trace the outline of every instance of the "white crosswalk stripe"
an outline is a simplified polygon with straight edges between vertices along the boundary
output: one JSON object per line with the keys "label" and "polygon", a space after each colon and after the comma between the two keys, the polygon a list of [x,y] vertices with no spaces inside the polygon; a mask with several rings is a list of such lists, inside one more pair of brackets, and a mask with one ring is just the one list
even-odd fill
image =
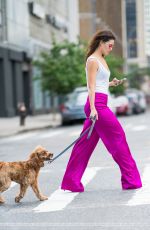
{"label": "white crosswalk stripe", "polygon": [[11,185],[7,191],[16,186],[17,184],[18,183],[12,182]]}
{"label": "white crosswalk stripe", "polygon": [[133,124],[129,123],[127,123],[127,124],[123,126],[125,130],[130,130],[133,126]]}
{"label": "white crosswalk stripe", "polygon": [[33,138],[33,137],[38,135],[38,132],[32,132],[30,133],[22,134],[10,137],[6,138],[0,140],[0,143],[3,143],[1,144],[6,143],[15,142],[23,140],[27,140],[28,139]]}
{"label": "white crosswalk stripe", "polygon": [[[27,133],[15,135],[15,136],[5,138],[1,139],[0,138],[0,143],[3,144],[8,143],[12,142],[10,143],[21,141],[35,139],[41,139],[52,138],[60,135],[68,131],[65,130],[67,129],[61,129],[59,130],[52,130],[44,132],[35,131]],[[145,130],[148,130],[148,127],[145,125],[138,125],[136,124],[134,125],[130,123],[128,123],[122,127],[127,131],[137,131],[141,132]],[[75,138],[79,136],[81,132],[81,129],[78,129],[78,128],[71,131],[69,130],[68,136],[69,135],[71,137],[75,137]]]}
{"label": "white crosswalk stripe", "polygon": [[54,137],[63,133],[65,131],[61,130],[56,130],[58,131],[53,131],[44,133],[38,132],[34,132],[23,134],[17,135],[15,136],[2,139],[0,141],[1,144],[9,143],[26,140],[37,139],[42,139],[47,138]]}
{"label": "white crosswalk stripe", "polygon": [[150,176],[149,178],[150,172],[150,166],[147,166],[144,171],[142,178],[143,187],[138,190],[136,190],[136,191],[132,198],[128,201],[126,205],[131,206],[135,206],[139,205],[150,204]]}
{"label": "white crosswalk stripe", "polygon": [[45,134],[43,133],[38,135],[39,140],[41,138],[48,138],[53,137],[59,135],[63,133],[63,130],[57,130],[59,131],[47,132]]}
{"label": "white crosswalk stripe", "polygon": [[79,136],[81,132],[82,131],[75,131],[71,133],[70,132],[70,136]]}
{"label": "white crosswalk stripe", "polygon": [[140,131],[147,130],[149,128],[147,126],[143,125],[138,125],[140,126],[136,126],[132,128],[132,131]]}
{"label": "white crosswalk stripe", "polygon": [[[50,195],[48,200],[44,201],[35,207],[33,209],[31,204],[31,212],[38,212],[36,213],[45,212],[51,212],[63,210],[72,202],[79,193],[73,193],[68,191],[64,191],[59,188]],[[129,200],[125,203],[122,205],[130,206],[134,206],[141,205],[150,204],[150,181],[149,177],[150,173],[150,165],[147,165],[143,172],[142,179],[143,187],[137,190],[134,190],[135,192]],[[109,167],[88,167],[85,172],[82,179],[82,183],[83,183],[85,187],[96,175],[99,171],[107,168]],[[18,183],[12,182],[10,187],[6,192],[11,189],[15,187]],[[39,173],[50,173],[51,169],[44,169]],[[132,190],[128,190],[129,193]]]}
{"label": "white crosswalk stripe", "polygon": [[[62,210],[70,203],[71,203],[78,194],[79,193],[65,192],[60,189],[58,189],[50,196],[48,200],[44,202],[35,208],[33,210],[37,212],[47,212],[58,211]],[[84,174],[82,181],[85,187],[88,183],[89,183],[100,169],[101,168],[95,167],[90,167],[92,168],[87,168]]]}

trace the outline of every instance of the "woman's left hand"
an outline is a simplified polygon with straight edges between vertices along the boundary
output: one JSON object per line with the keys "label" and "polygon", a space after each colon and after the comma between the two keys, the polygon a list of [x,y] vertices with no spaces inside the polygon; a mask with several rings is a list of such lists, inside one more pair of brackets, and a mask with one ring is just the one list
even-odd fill
{"label": "woman's left hand", "polygon": [[123,83],[123,80],[119,80],[116,78],[115,78],[109,83],[111,83],[110,86],[117,86]]}

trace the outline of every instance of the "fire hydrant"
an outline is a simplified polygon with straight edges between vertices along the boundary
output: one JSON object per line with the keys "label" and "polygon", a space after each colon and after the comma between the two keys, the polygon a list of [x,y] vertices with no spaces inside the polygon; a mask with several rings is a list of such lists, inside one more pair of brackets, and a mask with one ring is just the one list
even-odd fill
{"label": "fire hydrant", "polygon": [[18,107],[20,108],[18,108],[19,112],[20,122],[20,126],[24,126],[25,124],[25,120],[27,113],[27,111],[24,103],[20,103]]}

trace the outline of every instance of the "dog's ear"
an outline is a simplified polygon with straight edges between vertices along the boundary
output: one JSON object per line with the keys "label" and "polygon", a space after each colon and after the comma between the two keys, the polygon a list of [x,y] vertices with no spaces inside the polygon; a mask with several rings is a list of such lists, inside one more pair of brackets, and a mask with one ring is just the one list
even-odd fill
{"label": "dog's ear", "polygon": [[29,158],[31,159],[36,158],[38,158],[37,152],[33,152],[31,153]]}
{"label": "dog's ear", "polygon": [[36,147],[30,155],[29,159],[30,157],[30,159],[37,158],[39,157],[38,152],[40,152],[41,148],[42,149],[44,148],[40,145]]}

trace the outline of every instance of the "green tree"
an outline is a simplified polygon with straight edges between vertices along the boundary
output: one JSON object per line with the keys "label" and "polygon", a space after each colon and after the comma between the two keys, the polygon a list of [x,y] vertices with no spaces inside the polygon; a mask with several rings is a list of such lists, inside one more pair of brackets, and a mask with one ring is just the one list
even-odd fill
{"label": "green tree", "polygon": [[[51,98],[53,98],[55,94],[60,95],[64,95],[73,91],[73,89],[79,86],[85,85],[86,84],[86,80],[84,74],[84,62],[85,44],[79,40],[78,43],[70,43],[67,41],[60,43],[53,42],[52,49],[48,52],[42,52],[38,60],[34,61],[34,65],[38,67],[40,69],[42,77],[41,76],[41,81],[42,89],[50,92],[51,96]],[[52,102],[53,104],[53,99]]]}
{"label": "green tree", "polygon": [[[107,62],[111,73],[110,78],[110,82],[115,76],[118,79],[123,79],[121,78],[128,77],[123,73],[123,69],[124,59],[113,55],[112,54],[108,56],[107,55],[106,60]],[[110,87],[110,92],[116,95],[122,94],[124,92],[125,88],[123,84],[120,85],[116,87]]]}
{"label": "green tree", "polygon": [[[51,96],[51,103],[53,108],[54,95],[65,95],[73,91],[77,87],[86,85],[85,68],[85,55],[86,43],[78,39],[78,43],[71,43],[67,41],[61,43],[57,43],[53,40],[52,48],[47,52],[42,52],[38,59],[32,63],[40,70],[41,74],[40,78],[42,89],[45,91],[49,91]],[[123,59],[111,55],[107,57],[107,60],[111,73],[110,81],[115,77],[120,79],[124,76],[120,72],[122,71]],[[110,91],[115,94],[119,94],[124,91],[124,87],[125,86],[121,85],[117,87],[110,87]],[[39,80],[39,77],[34,78]]]}

